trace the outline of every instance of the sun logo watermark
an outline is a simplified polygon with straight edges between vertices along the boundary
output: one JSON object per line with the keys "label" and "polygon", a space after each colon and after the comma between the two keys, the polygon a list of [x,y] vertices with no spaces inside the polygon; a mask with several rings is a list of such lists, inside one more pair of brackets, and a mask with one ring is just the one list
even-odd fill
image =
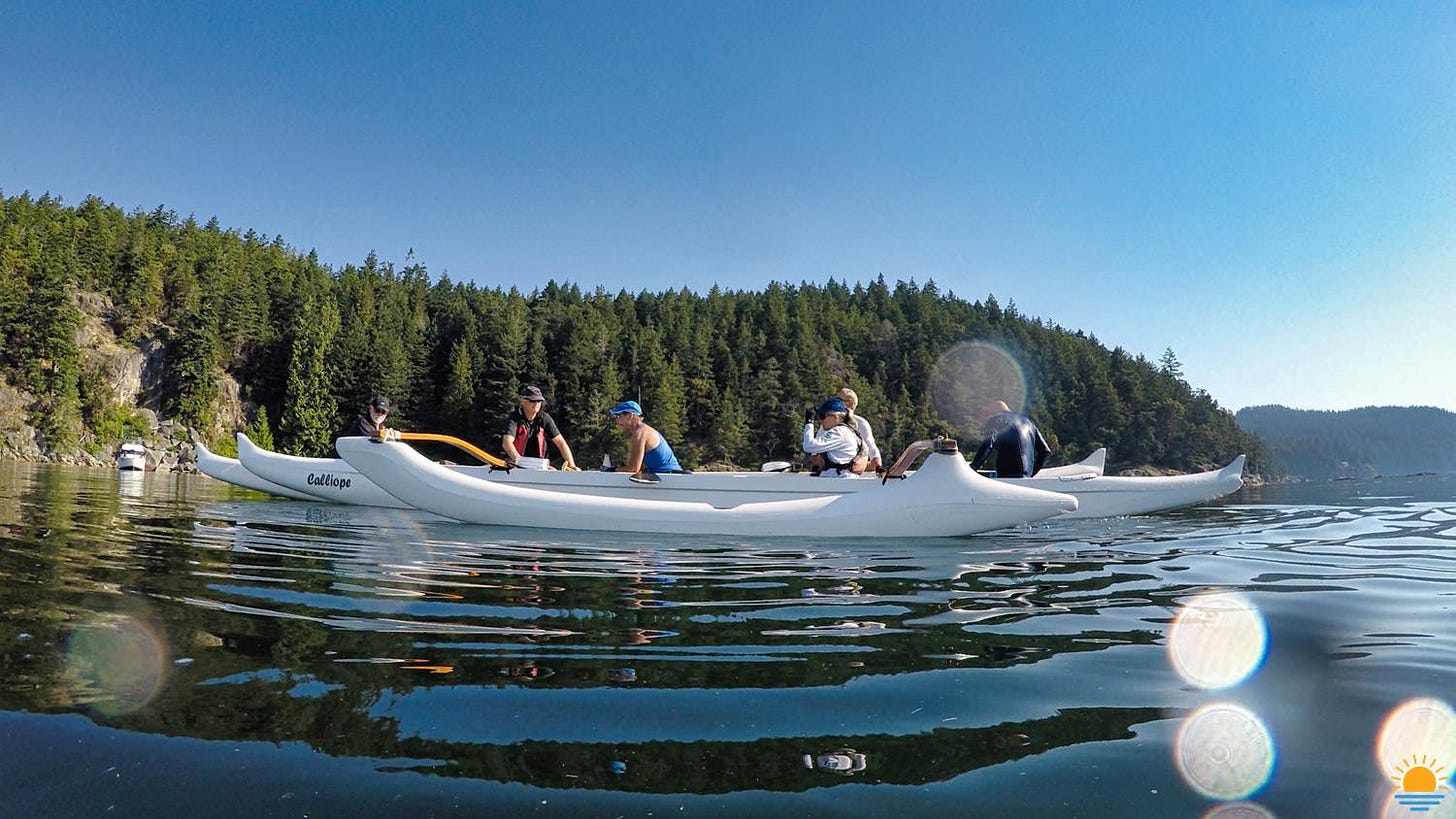
{"label": "sun logo watermark", "polygon": [[1444,766],[1434,759],[1422,754],[1401,761],[1392,772],[1392,781],[1397,784],[1396,801],[1413,813],[1427,812],[1441,803],[1450,789],[1446,782],[1447,778]]}
{"label": "sun logo watermark", "polygon": [[1449,798],[1452,787],[1450,771],[1446,766],[1456,759],[1456,712],[1444,701],[1429,696],[1405,700],[1390,711],[1382,723],[1375,746],[1375,757],[1383,774],[1395,785],[1395,793],[1386,792],[1385,808],[1380,813],[1386,819],[1403,816],[1456,816],[1456,801]]}

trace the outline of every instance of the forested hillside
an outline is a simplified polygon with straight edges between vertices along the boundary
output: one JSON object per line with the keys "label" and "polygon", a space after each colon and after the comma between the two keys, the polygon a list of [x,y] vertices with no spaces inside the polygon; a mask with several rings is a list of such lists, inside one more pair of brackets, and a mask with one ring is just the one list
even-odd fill
{"label": "forested hillside", "polygon": [[939,358],[960,342],[974,340],[997,344],[1022,364],[1028,385],[1028,410],[1059,451],[1053,460],[1073,460],[1105,444],[1116,467],[1145,464],[1180,470],[1205,468],[1247,451],[1258,465],[1256,444],[1210,396],[1184,382],[1170,350],[1159,364],[1101,345],[1095,338],[1019,314],[1013,303],[963,300],[928,283],[772,284],[761,292],[608,292],[552,282],[501,290],[434,277],[408,257],[399,269],[374,257],[335,270],[273,238],[180,217],[164,208],[127,212],[93,197],[72,208],[51,197],[0,196],[0,380],[21,402],[45,452],[104,447],[139,428],[135,408],[109,394],[106,374],[80,354],[81,302],[92,294],[104,304],[104,319],[124,344],[160,351],[162,387],[135,400],[215,441],[231,432],[222,410],[229,400],[260,409],[250,420],[285,452],[332,455],[332,436],[372,393],[393,398],[392,425],[458,434],[499,450],[496,430],[521,384],[537,383],[583,464],[622,450],[605,411],[624,397],[637,398],[690,465],[757,463],[795,453],[803,408],[844,384],[855,388],[889,458],[911,441],[936,433],[970,434],[960,420],[938,417],[927,390]]}
{"label": "forested hillside", "polygon": [[1420,472],[1456,473],[1456,414],[1434,407],[1370,407],[1339,412],[1299,410],[1275,405],[1245,408],[1236,414],[1240,427],[1260,437],[1266,446],[1267,472],[1277,476],[1315,479],[1410,474]]}

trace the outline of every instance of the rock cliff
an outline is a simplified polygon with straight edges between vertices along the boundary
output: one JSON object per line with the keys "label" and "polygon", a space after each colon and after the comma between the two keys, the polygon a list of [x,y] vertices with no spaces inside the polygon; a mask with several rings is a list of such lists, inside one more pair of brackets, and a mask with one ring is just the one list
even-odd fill
{"label": "rock cliff", "polygon": [[[132,411],[147,430],[140,440],[148,449],[148,469],[163,471],[195,471],[195,456],[191,442],[195,432],[164,416],[168,378],[165,327],[156,328],[132,344],[121,341],[114,328],[116,313],[110,299],[100,293],[77,293],[73,298],[83,317],[74,336],[89,383],[102,385],[106,403]],[[57,451],[46,446],[43,438],[30,422],[36,396],[0,378],[0,460],[47,461],[94,466],[113,466],[120,440],[99,440],[93,431],[85,431],[77,448]],[[219,404],[216,415],[223,430],[242,427],[245,416],[237,381],[219,373]]]}

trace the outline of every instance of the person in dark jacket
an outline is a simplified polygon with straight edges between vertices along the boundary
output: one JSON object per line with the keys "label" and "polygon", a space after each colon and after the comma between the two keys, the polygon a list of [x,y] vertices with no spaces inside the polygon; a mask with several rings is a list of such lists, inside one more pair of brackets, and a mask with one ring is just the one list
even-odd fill
{"label": "person in dark jacket", "polygon": [[342,431],[339,437],[359,436],[370,437],[376,437],[384,428],[391,404],[386,396],[376,395],[367,404],[364,412],[355,418],[353,422]]}
{"label": "person in dark jacket", "polygon": [[502,448],[508,462],[519,464],[521,457],[548,460],[546,444],[551,441],[564,459],[562,469],[575,472],[578,468],[571,450],[550,414],[543,410],[544,396],[538,386],[527,386],[518,393],[519,407],[511,411],[501,432]]}
{"label": "person in dark jacket", "polygon": [[1006,403],[998,400],[987,405],[985,422],[982,429],[983,437],[971,464],[974,469],[979,469],[990,459],[997,478],[1031,477],[1040,469],[1051,450],[1038,428],[1027,416],[1012,412]]}

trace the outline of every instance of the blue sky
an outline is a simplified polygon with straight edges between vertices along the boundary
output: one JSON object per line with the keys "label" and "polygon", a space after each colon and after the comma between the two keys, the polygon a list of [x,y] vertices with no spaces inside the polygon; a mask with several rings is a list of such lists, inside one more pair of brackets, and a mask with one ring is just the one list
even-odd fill
{"label": "blue sky", "polygon": [[1456,295],[1456,3],[1119,3],[591,3],[93,4],[19,2],[0,5],[0,191],[50,192],[75,205],[91,193],[129,209],[159,205],[283,239],[337,267],[370,253],[401,265],[409,249],[434,275],[529,291],[551,279],[616,290],[761,288],[770,281],[929,281],[970,300],[987,296],[1154,360],[1172,347],[1188,380],[1230,409],[1273,402],[1310,410],[1425,403],[1456,411]]}

